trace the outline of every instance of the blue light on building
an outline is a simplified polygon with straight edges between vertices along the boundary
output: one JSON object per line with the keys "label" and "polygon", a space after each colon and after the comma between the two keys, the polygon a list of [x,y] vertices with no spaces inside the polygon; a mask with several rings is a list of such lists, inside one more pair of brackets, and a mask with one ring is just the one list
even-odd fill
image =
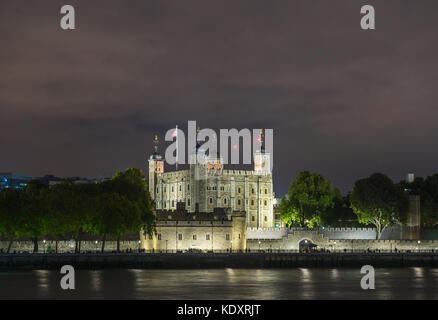
{"label": "blue light on building", "polygon": [[32,177],[20,174],[12,173],[0,173],[0,190],[11,188],[19,190],[21,190],[25,188],[30,180],[32,180]]}

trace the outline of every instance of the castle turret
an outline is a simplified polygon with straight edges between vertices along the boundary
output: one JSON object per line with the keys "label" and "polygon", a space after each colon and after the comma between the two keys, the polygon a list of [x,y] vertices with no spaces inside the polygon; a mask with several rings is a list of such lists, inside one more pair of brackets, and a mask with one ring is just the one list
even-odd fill
{"label": "castle turret", "polygon": [[159,143],[157,135],[155,135],[153,143],[154,145],[153,147],[154,151],[152,155],[150,156],[148,161],[149,165],[149,181],[148,185],[150,194],[154,201],[158,192],[156,191],[158,176],[164,173],[164,162],[161,155],[159,154],[158,149]]}
{"label": "castle turret", "polygon": [[257,139],[258,144],[257,144],[255,153],[254,154],[254,168],[255,174],[260,175],[267,175],[271,173],[271,162],[270,164],[271,159],[270,154],[265,152],[264,138],[264,134],[262,129],[259,136]]}

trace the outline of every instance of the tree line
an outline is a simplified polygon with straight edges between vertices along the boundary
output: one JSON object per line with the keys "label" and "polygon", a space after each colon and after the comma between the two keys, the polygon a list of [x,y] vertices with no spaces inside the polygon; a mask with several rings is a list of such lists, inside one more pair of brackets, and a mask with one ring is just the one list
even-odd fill
{"label": "tree line", "polygon": [[280,211],[282,220],[289,226],[310,227],[333,225],[338,226],[349,226],[353,224],[364,225],[372,225],[376,228],[377,240],[388,226],[405,224],[409,209],[409,194],[420,195],[421,199],[421,223],[423,227],[431,227],[436,226],[438,219],[438,173],[426,178],[417,178],[412,182],[402,181],[396,184],[388,177],[381,173],[376,173],[366,178],[356,181],[352,191],[345,197],[341,196],[339,189],[335,188],[330,181],[324,178],[320,174],[307,171],[303,171],[291,182],[288,192],[281,202]]}
{"label": "tree line", "polygon": [[6,236],[9,241],[7,252],[9,252],[14,240],[23,237],[29,237],[34,243],[34,252],[38,252],[38,241],[41,237],[49,235],[55,239],[55,252],[58,252],[58,241],[67,237],[75,239],[75,253],[81,252],[81,235],[87,233],[100,236],[102,240],[102,252],[104,251],[106,237],[117,238],[117,251],[120,251],[120,238],[127,232],[139,233],[142,229],[145,235],[151,235],[155,229],[155,222],[151,197],[147,189],[142,171],[138,169],[128,169],[124,171],[116,173],[112,179],[96,184],[76,184],[69,180],[49,187],[40,181],[34,179],[22,190],[7,189],[0,191],[0,233]]}

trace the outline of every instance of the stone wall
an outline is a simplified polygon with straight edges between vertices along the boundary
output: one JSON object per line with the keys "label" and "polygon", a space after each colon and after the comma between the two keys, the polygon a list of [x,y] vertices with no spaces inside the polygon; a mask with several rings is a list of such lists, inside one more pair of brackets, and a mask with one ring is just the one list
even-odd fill
{"label": "stone wall", "polygon": [[156,234],[152,236],[142,237],[142,247],[146,250],[165,251],[163,250],[180,251],[184,251],[192,249],[207,251],[224,251],[228,250],[239,251],[244,251],[246,248],[246,218],[244,214],[242,217],[233,216],[232,220],[220,221],[177,221],[158,221],[156,228]]}
{"label": "stone wall", "polygon": [[406,251],[425,251],[438,250],[438,240],[385,240],[363,239],[330,239],[318,230],[290,230],[288,234],[280,239],[247,239],[247,248],[251,250],[288,250],[299,251],[300,242],[306,240],[311,243],[317,245],[317,249],[323,249],[333,251],[358,251],[377,250],[390,251],[396,249]]}
{"label": "stone wall", "polygon": [[[14,241],[11,247],[10,252],[27,252],[32,253],[33,251],[34,245],[32,241]],[[96,245],[96,241],[81,241],[81,252],[86,252],[90,251],[94,252],[101,251],[102,241],[98,241]],[[71,241],[58,241],[58,253],[74,253],[75,247],[75,241],[69,240]],[[124,251],[127,249],[138,250],[141,244],[137,241],[120,241],[120,250]],[[45,243],[42,241],[38,241],[38,252],[42,253],[50,248],[54,250],[56,245],[55,241],[46,241]],[[111,252],[117,249],[117,241],[105,241],[105,252]],[[10,241],[0,241],[0,250],[3,249],[3,252],[6,252]]]}
{"label": "stone wall", "polygon": [[[320,228],[311,230],[317,232],[332,240],[339,240],[343,239],[352,240],[372,240],[376,239],[376,228]],[[301,230],[307,230],[309,229],[295,228],[290,229],[288,228],[248,228],[247,233],[247,239],[251,240],[256,239],[280,239],[290,233]],[[411,233],[408,227],[393,226],[385,229],[381,236],[381,240],[398,240],[402,239],[411,240],[418,240],[418,238],[411,237]],[[428,233],[428,237],[423,239],[435,239],[431,236],[437,235],[436,229]],[[438,235],[436,239],[438,240]]]}

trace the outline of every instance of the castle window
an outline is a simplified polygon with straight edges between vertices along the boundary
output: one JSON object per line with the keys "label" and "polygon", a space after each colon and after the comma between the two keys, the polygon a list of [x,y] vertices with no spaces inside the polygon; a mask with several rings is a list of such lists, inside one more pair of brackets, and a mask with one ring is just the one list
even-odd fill
{"label": "castle window", "polygon": [[190,191],[190,184],[187,184],[187,190]]}
{"label": "castle window", "polygon": [[174,192],[174,187],[172,185],[171,190],[171,192]]}
{"label": "castle window", "polygon": [[253,222],[254,220],[255,222],[255,217],[254,216],[251,217]]}
{"label": "castle window", "polygon": [[222,185],[221,190],[224,191],[224,186],[223,187]]}
{"label": "castle window", "polygon": [[251,204],[253,207],[254,203],[254,200],[251,200]]}
{"label": "castle window", "polygon": [[227,204],[227,199],[225,197],[223,200],[224,204]]}
{"label": "castle window", "polygon": [[241,192],[241,188],[239,186],[238,191],[239,195]]}
{"label": "castle window", "polygon": [[182,187],[183,186],[179,185],[179,191],[182,191]]}
{"label": "castle window", "polygon": [[226,234],[226,240],[229,241],[230,239],[230,235],[228,234]]}
{"label": "castle window", "polygon": [[193,236],[193,240],[197,240],[197,237],[195,233]]}
{"label": "castle window", "polygon": [[181,242],[182,238],[182,234],[178,234],[178,240],[180,240]]}
{"label": "castle window", "polygon": [[252,188],[252,194],[256,193],[255,192],[254,188]]}
{"label": "castle window", "polygon": [[156,191],[157,195],[159,192],[159,188],[157,186]]}
{"label": "castle window", "polygon": [[208,233],[206,236],[206,240],[209,241],[210,239],[210,235]]}
{"label": "castle window", "polygon": [[267,200],[265,200],[264,203],[265,206],[267,206]]}
{"label": "castle window", "polygon": [[239,232],[238,237],[238,239],[241,239],[241,234]]}
{"label": "castle window", "polygon": [[238,200],[238,204],[240,207],[241,203],[241,200],[239,198]]}
{"label": "castle window", "polygon": [[190,199],[188,199],[187,202],[188,206],[190,206]]}
{"label": "castle window", "polygon": [[172,200],[172,207],[174,207],[174,200]]}
{"label": "castle window", "polygon": [[162,238],[162,236],[160,232],[158,235],[158,240],[161,240]]}
{"label": "castle window", "polygon": [[209,198],[209,203],[212,204],[213,202],[213,198]]}
{"label": "castle window", "polygon": [[264,217],[265,222],[267,222],[267,216]]}
{"label": "castle window", "polygon": [[267,194],[267,189],[265,189],[265,194]]}

